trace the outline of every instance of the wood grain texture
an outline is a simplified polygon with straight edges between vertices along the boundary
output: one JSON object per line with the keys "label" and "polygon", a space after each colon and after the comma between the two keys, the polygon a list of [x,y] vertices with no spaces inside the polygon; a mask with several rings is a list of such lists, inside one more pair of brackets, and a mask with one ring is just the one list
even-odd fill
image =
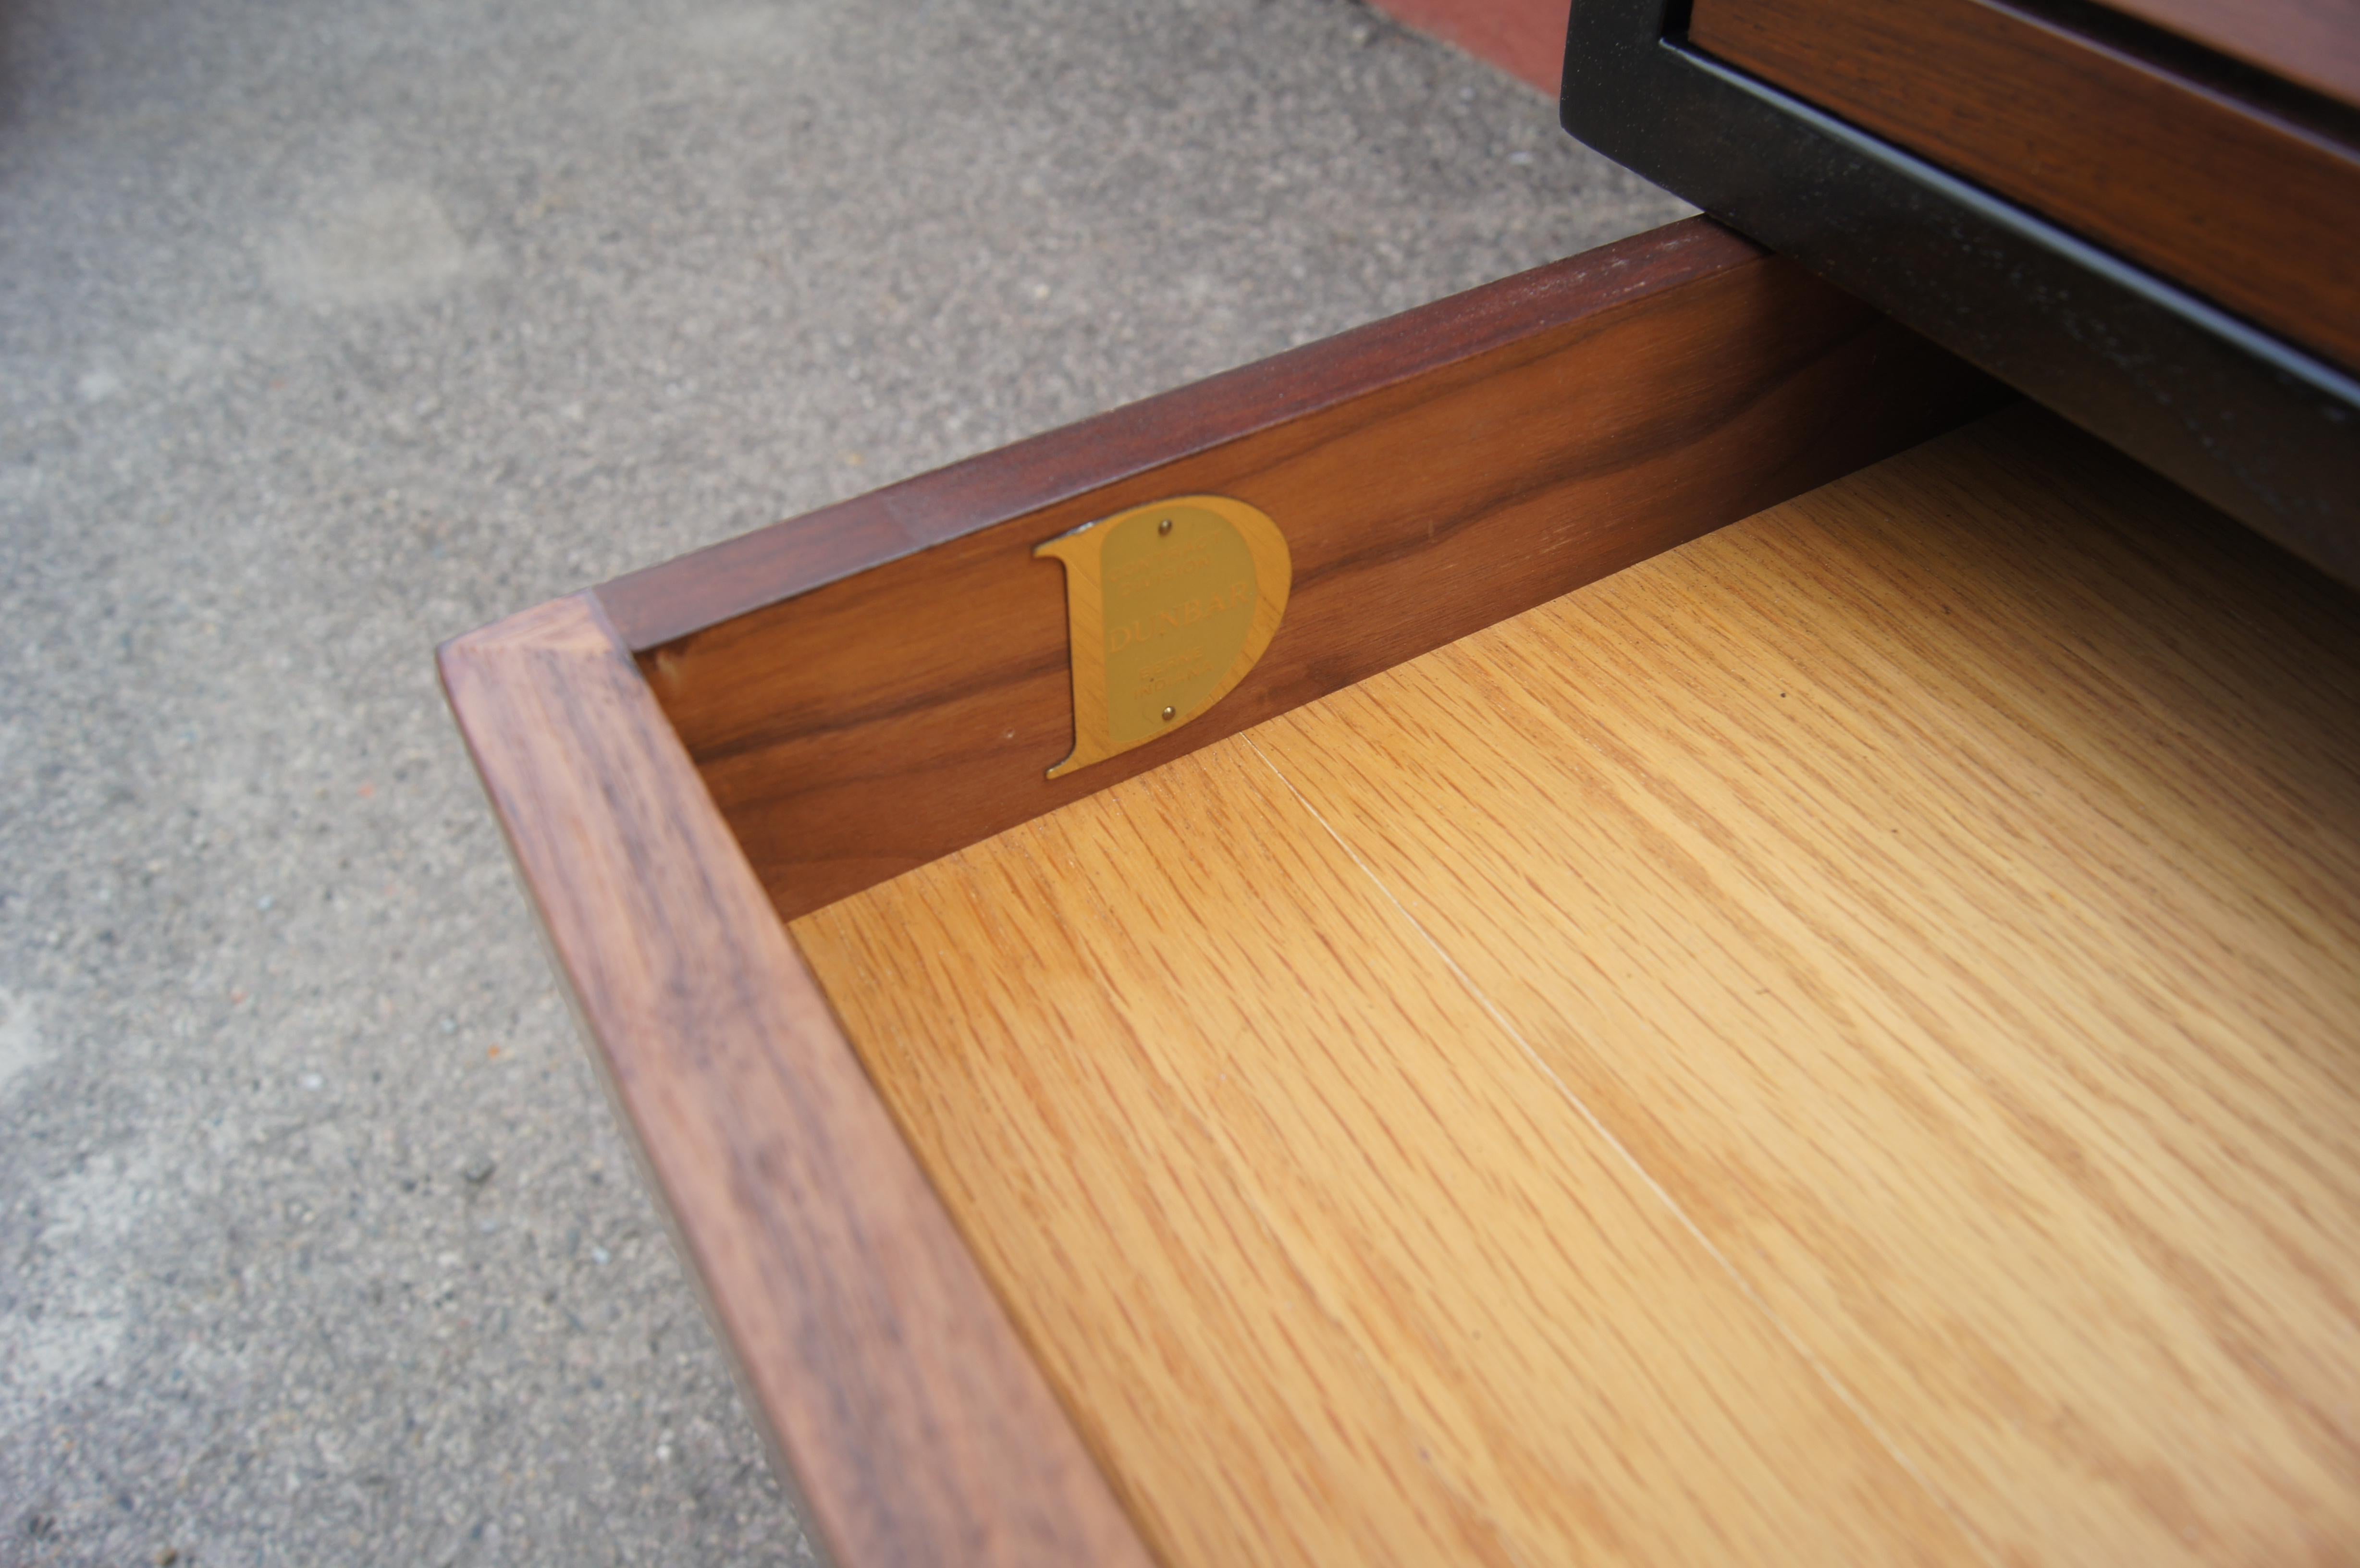
{"label": "wood grain texture", "polygon": [[2360,0],[2106,0],[2107,8],[2160,27],[2355,108],[2360,108]]}
{"label": "wood grain texture", "polygon": [[1108,1473],[1167,1568],[1296,1564],[1976,1561],[1971,1544],[1610,1144],[1588,1124],[1241,738],[1233,738],[794,924],[885,1094]]}
{"label": "wood grain texture", "polygon": [[[643,668],[775,903],[791,917],[956,849],[1820,482],[1991,405],[1993,385],[1836,291],[1712,224],[1693,221],[1591,253],[751,537],[598,591],[626,627],[639,626]],[[1285,620],[1258,667],[1218,707],[1165,739],[1054,781],[1043,776],[1074,745],[1062,574],[1031,552],[1043,539],[1164,495],[1227,495],[1262,509],[1286,535],[1295,572]]]}
{"label": "wood grain texture", "polygon": [[1255,740],[1433,934],[1546,1065],[1616,1136],[2003,1561],[2320,1563],[2360,1559],[2360,624],[2354,598],[2081,436],[2027,410],[1932,444],[1264,728]]}
{"label": "wood grain texture", "polygon": [[1539,330],[1761,259],[1759,248],[1717,225],[1695,220],[1676,223],[1277,355],[618,578],[597,590],[620,636],[641,656],[836,582],[1003,523],[1093,495],[1109,486],[1418,376],[1514,348]]}
{"label": "wood grain texture", "polygon": [[445,646],[440,658],[446,689],[577,1010],[751,1398],[803,1494],[805,1519],[840,1567],[1147,1563],[1140,1542],[1028,1358],[877,1097],[628,656],[586,596],[553,602]]}
{"label": "wood grain texture", "polygon": [[2360,151],[1997,0],[1696,0],[1688,27],[1689,42],[2019,203],[2297,344],[2348,367],[2360,367]]}
{"label": "wood grain texture", "polygon": [[2360,1555],[2360,626],[2352,595],[2049,417],[2023,409],[1950,435],[794,924],[886,1096],[1114,1481],[1166,1562],[1685,1561],[2345,1562]]}

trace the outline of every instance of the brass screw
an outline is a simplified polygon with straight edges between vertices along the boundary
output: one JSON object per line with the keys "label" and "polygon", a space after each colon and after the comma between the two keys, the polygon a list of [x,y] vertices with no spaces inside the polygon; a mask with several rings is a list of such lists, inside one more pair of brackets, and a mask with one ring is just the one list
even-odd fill
{"label": "brass screw", "polygon": [[1174,706],[1167,705],[1162,711],[1162,718],[1168,722],[1175,718],[1176,710]]}
{"label": "brass screw", "polygon": [[1159,522],[1158,535],[1169,535],[1173,530],[1174,525],[1173,520],[1167,517]]}

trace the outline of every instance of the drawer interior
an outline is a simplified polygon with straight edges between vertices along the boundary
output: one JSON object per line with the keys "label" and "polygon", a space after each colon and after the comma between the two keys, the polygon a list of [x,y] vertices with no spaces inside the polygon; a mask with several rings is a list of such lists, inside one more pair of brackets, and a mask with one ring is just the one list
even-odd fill
{"label": "drawer interior", "polygon": [[877,1087],[1076,1425],[1153,1548],[1172,1564],[1625,1561],[2303,1560],[2360,1538],[2360,623],[2351,593],[2049,417],[2022,406],[1988,418],[794,920],[791,928]]}

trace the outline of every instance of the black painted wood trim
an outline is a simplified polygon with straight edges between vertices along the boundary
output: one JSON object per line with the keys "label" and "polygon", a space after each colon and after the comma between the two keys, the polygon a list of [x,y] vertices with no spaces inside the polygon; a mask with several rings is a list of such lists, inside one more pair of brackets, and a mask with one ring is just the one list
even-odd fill
{"label": "black painted wood trim", "polygon": [[1789,94],[1684,47],[1688,0],[1573,0],[1560,111],[1563,126],[1585,143],[1920,332],[2344,580],[2360,585],[2360,382],[2053,224]]}

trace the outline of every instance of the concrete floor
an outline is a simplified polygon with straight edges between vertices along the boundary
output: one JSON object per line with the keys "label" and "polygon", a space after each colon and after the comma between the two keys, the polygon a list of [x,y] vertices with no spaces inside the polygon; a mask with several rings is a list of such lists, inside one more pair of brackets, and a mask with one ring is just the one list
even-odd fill
{"label": "concrete floor", "polygon": [[0,0],[0,1564],[801,1563],[809,1553],[574,1039],[432,676],[436,640],[585,583],[1678,215],[1677,203],[1568,143],[1545,98],[1342,0]]}

